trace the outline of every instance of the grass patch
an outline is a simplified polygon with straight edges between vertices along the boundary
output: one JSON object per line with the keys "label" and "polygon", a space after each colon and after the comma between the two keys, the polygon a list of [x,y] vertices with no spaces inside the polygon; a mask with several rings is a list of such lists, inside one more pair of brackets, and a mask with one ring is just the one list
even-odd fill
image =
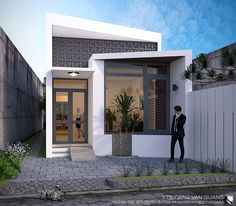
{"label": "grass patch", "polygon": [[181,174],[169,174],[165,175],[159,174],[161,175],[144,176],[136,177],[138,176],[129,176],[127,177],[119,176],[115,178],[119,179],[138,179],[153,178],[164,178],[177,177],[196,176],[207,176],[214,175],[225,174],[229,174],[231,173],[221,172],[214,173],[208,172],[210,173],[197,173]]}
{"label": "grass patch", "polygon": [[45,158],[46,156],[46,140],[44,140],[40,148],[40,150],[38,154],[38,157]]}
{"label": "grass patch", "polygon": [[9,179],[0,179],[0,185],[4,185],[8,183],[9,181]]}
{"label": "grass patch", "polygon": [[38,137],[38,133],[34,135],[23,142],[23,143],[28,145],[30,149],[31,147],[32,149],[32,147],[36,141]]}

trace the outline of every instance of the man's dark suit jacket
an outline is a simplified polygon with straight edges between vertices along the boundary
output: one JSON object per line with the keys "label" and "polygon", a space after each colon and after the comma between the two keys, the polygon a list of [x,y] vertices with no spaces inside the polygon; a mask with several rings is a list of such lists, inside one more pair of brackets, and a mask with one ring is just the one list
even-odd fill
{"label": "man's dark suit jacket", "polygon": [[[184,127],[183,127],[186,121],[186,117],[185,115],[181,113],[182,114],[178,117],[180,118],[177,118],[177,133],[178,137],[184,137],[185,135]],[[172,125],[171,130],[171,134],[175,133],[174,132],[174,128],[176,115],[173,115]]]}

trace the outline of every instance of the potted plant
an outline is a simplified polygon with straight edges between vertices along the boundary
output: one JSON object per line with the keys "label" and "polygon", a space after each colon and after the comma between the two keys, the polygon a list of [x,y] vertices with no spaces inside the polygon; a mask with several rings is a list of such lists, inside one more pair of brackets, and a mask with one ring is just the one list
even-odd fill
{"label": "potted plant", "polygon": [[132,133],[141,120],[139,114],[133,112],[134,107],[133,109],[134,97],[130,96],[126,94],[128,93],[124,92],[117,95],[116,96],[113,103],[115,110],[112,110],[109,108],[106,109],[106,113],[112,120],[113,121],[118,123],[119,127],[119,133],[113,133],[112,136],[112,155],[117,156],[131,156],[132,154]]}

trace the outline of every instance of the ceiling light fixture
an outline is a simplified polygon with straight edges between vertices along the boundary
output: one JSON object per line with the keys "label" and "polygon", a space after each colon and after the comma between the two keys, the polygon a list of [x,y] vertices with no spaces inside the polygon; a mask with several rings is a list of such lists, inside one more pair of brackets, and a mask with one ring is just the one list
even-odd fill
{"label": "ceiling light fixture", "polygon": [[78,75],[80,73],[76,71],[69,71],[68,74],[72,77],[74,77]]}

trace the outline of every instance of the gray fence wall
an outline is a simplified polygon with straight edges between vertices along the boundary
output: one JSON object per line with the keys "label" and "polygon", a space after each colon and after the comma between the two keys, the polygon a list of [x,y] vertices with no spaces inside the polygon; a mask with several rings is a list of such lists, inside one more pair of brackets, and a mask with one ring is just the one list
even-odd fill
{"label": "gray fence wall", "polygon": [[39,109],[39,101],[40,95],[42,91],[42,84],[36,75],[4,32],[0,26],[0,148],[2,148],[4,144],[9,142],[13,142],[17,140],[22,140],[42,129],[42,113]]}
{"label": "gray fence wall", "polygon": [[189,156],[197,160],[218,159],[229,159],[231,166],[230,170],[236,172],[236,84],[230,85],[196,91],[189,93],[187,97],[188,131],[189,144],[187,149],[190,154]]}

